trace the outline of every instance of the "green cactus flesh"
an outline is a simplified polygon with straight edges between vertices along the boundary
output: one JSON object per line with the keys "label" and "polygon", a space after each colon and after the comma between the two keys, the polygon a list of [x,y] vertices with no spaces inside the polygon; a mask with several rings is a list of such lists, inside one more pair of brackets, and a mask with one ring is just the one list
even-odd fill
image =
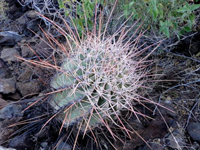
{"label": "green cactus flesh", "polygon": [[64,60],[59,73],[55,75],[51,82],[51,85],[56,91],[50,103],[55,110],[59,110],[63,107],[63,111],[59,115],[61,120],[65,120],[64,124],[66,127],[76,123],[82,122],[82,129],[85,130],[86,126],[91,128],[96,126],[98,124],[102,124],[104,119],[111,120],[124,108],[127,108],[128,100],[134,90],[130,90],[132,83],[138,82],[138,79],[130,78],[130,72],[129,70],[131,65],[128,60],[124,61],[123,59],[128,59],[128,57],[124,57],[121,53],[110,52],[109,50],[99,50],[91,49],[93,50],[84,49],[83,52],[78,51],[69,58]]}

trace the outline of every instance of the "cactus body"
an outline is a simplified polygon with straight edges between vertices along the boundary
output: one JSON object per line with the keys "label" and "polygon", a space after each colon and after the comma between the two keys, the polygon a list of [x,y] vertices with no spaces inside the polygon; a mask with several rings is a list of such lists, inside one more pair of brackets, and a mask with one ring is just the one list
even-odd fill
{"label": "cactus body", "polygon": [[129,52],[129,46],[123,46],[123,44],[119,42],[114,43],[112,38],[105,41],[100,41],[94,37],[88,37],[85,41],[80,44],[79,47],[74,49],[69,58],[64,59],[59,73],[55,75],[51,82],[51,85],[56,91],[50,103],[55,110],[64,109],[60,115],[60,119],[65,121],[64,122],[65,127],[75,124],[82,123],[82,130],[86,130],[95,127],[99,124],[105,124],[105,122],[114,121],[123,109],[132,110],[132,103],[136,90],[141,86],[140,80],[142,76],[139,70],[140,63],[134,60],[135,56],[133,52]]}

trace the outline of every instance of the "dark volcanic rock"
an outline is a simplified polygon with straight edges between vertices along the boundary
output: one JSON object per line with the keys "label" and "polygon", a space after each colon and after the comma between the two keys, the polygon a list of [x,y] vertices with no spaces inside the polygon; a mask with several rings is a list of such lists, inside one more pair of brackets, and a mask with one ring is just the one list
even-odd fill
{"label": "dark volcanic rock", "polygon": [[13,126],[11,127],[9,126],[17,122],[22,119],[23,114],[22,112],[23,110],[21,105],[13,104],[8,104],[7,106],[3,107],[0,111],[0,143],[3,142],[4,142],[9,139],[12,134],[16,131],[18,127],[17,126]]}
{"label": "dark volcanic rock", "polygon": [[0,78],[5,78],[5,77],[10,75],[10,71],[8,67],[5,62],[1,59],[0,60]]}
{"label": "dark volcanic rock", "polygon": [[18,136],[17,136],[10,141],[9,146],[10,147],[15,148],[21,150],[25,149],[34,150],[35,148],[34,149],[34,144],[31,140],[30,138],[29,140],[29,135],[27,134],[23,134]]}
{"label": "dark volcanic rock", "polygon": [[0,146],[0,150],[17,150],[13,148],[7,148]]}
{"label": "dark volcanic rock", "polygon": [[0,99],[0,109],[1,109],[7,105],[8,103],[8,102],[1,98]]}
{"label": "dark volcanic rock", "polygon": [[21,82],[17,82],[17,88],[20,92],[22,95],[23,96],[25,96],[29,94],[37,93],[41,92],[41,86],[39,82],[37,81],[39,80],[32,80],[29,82],[24,82],[26,83]]}
{"label": "dark volcanic rock", "polygon": [[20,54],[17,50],[16,48],[4,48],[1,53],[1,56],[0,56],[3,61],[11,63],[9,62],[16,62],[18,60],[16,56],[20,56]]}
{"label": "dark volcanic rock", "polygon": [[17,42],[21,41],[21,40],[23,36],[24,35],[19,35],[18,33],[11,31],[3,31],[5,32],[0,32],[0,44],[3,45],[8,45],[12,46],[16,44]]}
{"label": "dark volcanic rock", "polygon": [[4,94],[14,93],[16,90],[16,78],[14,77],[10,78],[4,79],[0,79],[0,92]]}
{"label": "dark volcanic rock", "polygon": [[32,70],[28,67],[26,67],[22,73],[21,73],[17,79],[17,80],[21,82],[25,82],[30,80],[33,74]]}
{"label": "dark volcanic rock", "polygon": [[172,51],[172,52],[182,54],[180,55],[184,55],[190,57],[197,54],[199,52],[200,40],[199,42],[200,36],[200,32],[198,32],[198,33],[191,37],[188,37],[183,40],[179,41],[177,45]]}
{"label": "dark volcanic rock", "polygon": [[40,43],[35,45],[35,49],[36,53],[45,58],[47,58],[51,56],[53,52],[53,51],[52,47],[47,43],[49,42],[45,42],[42,40],[41,39]]}
{"label": "dark volcanic rock", "polygon": [[8,4],[9,8],[7,11],[8,17],[9,18],[14,20],[20,17],[23,13],[27,11],[28,7],[26,6],[22,6],[19,2],[21,1],[15,0],[6,0],[4,1]]}
{"label": "dark volcanic rock", "polygon": [[23,115],[22,111],[22,107],[19,105],[14,104],[10,104],[0,110],[0,120],[10,119],[11,120],[20,120]]}
{"label": "dark volcanic rock", "polygon": [[27,17],[31,19],[35,19],[37,16],[37,11],[33,10],[32,10],[28,12],[27,13]]}
{"label": "dark volcanic rock", "polygon": [[200,123],[192,122],[188,125],[187,129],[187,133],[188,132],[192,139],[198,142],[200,142]]}
{"label": "dark volcanic rock", "polygon": [[167,145],[169,147],[173,149],[180,149],[180,148],[185,146],[184,133],[182,129],[177,129],[173,131],[172,134],[171,134],[165,138],[165,142]]}

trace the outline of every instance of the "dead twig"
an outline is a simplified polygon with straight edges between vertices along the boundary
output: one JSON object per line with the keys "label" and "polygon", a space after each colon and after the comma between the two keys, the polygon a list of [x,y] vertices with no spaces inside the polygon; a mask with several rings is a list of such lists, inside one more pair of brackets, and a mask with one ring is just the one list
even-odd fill
{"label": "dead twig", "polygon": [[[171,90],[172,90],[178,87],[184,86],[188,86],[188,85],[200,82],[200,79],[197,80],[183,84],[176,85],[168,89],[162,93],[161,94],[159,97],[158,103],[162,102],[161,101],[162,96]],[[155,111],[157,110],[157,106],[156,106],[153,112],[153,115],[155,115]]]}

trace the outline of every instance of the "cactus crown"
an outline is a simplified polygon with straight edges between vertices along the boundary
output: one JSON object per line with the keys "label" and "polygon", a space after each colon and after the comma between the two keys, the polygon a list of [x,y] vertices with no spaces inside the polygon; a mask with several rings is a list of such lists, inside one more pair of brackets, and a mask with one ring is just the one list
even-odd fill
{"label": "cactus crown", "polygon": [[133,110],[131,103],[136,96],[136,91],[142,84],[140,80],[144,74],[141,73],[140,66],[141,62],[134,61],[134,57],[136,56],[136,52],[130,51],[130,44],[123,45],[122,41],[118,40],[117,43],[112,37],[103,41],[93,36],[88,36],[83,42],[70,53],[70,57],[66,58],[63,62],[59,73],[55,75],[51,82],[51,86],[57,91],[53,96],[51,103],[54,109],[59,110],[63,107],[63,111],[60,114],[60,119],[63,120],[63,124],[67,127],[73,124],[82,123],[81,130],[87,130],[97,126],[99,124],[104,124],[109,121],[116,122],[114,121],[118,116],[123,109]]}

